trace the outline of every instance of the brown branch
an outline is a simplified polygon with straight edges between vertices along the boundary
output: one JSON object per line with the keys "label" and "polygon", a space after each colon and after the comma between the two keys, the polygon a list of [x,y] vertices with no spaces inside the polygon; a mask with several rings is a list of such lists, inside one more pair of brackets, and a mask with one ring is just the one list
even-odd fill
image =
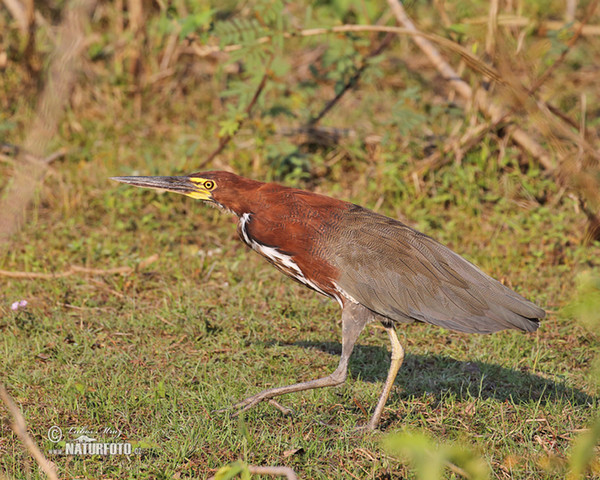
{"label": "brown branch", "polygon": [[3,0],[6,7],[15,19],[22,34],[27,40],[23,55],[26,61],[26,65],[31,74],[36,74],[38,70],[38,66],[34,64],[33,60],[35,52],[35,20],[33,0],[25,0],[25,6],[18,0]]}
{"label": "brown branch", "polygon": [[0,383],[0,397],[7,408],[12,418],[11,427],[15,433],[23,443],[31,455],[50,480],[58,480],[58,477],[52,464],[43,454],[37,445],[30,436],[27,431],[27,426],[24,418],[18,407],[13,400],[7,391],[4,385]]}
{"label": "brown branch", "polygon": [[586,245],[590,244],[594,241],[600,241],[600,215],[592,211],[585,203],[581,198],[579,198],[580,206],[584,212],[588,220],[586,231],[584,235],[584,244]]}
{"label": "brown branch", "polygon": [[35,165],[40,163],[48,165],[59,158],[63,157],[69,153],[69,150],[65,147],[60,148],[51,154],[44,158],[41,158],[22,148],[20,146],[7,143],[2,143],[0,146],[0,155],[18,157],[22,161],[31,163]]}
{"label": "brown branch", "polygon": [[[239,132],[244,120],[243,119],[239,121],[236,131],[232,134],[228,134],[221,138],[218,147],[203,161],[196,168],[201,169],[212,161],[217,155],[221,153],[237,132]],[[273,56],[267,65],[266,70],[251,100],[244,111],[246,118],[250,117],[252,110],[265,87],[269,74],[269,69]]]}
{"label": "brown branch", "polygon": [[[412,30],[408,28],[379,25],[343,25],[326,28],[317,28],[300,30],[296,32],[283,32],[283,38],[306,37],[337,33],[343,33],[384,32],[413,37],[420,36],[458,53],[462,56],[467,56],[475,58],[469,51],[449,39],[433,34]],[[223,47],[217,45],[200,45],[196,43],[192,43],[187,51],[201,57],[209,56],[220,52],[227,53],[239,50],[244,46],[237,44],[228,45]],[[498,25],[509,26],[525,27],[535,22],[525,17],[498,15]],[[554,21],[542,22],[538,27],[556,31],[566,25],[562,22]],[[583,25],[582,34],[594,36],[600,35],[600,26],[592,25]],[[473,19],[465,19],[464,23],[469,24],[488,23],[488,17]],[[272,36],[266,36],[257,39],[255,44],[263,44],[272,42]]]}
{"label": "brown branch", "polygon": [[127,2],[129,25],[129,29],[136,35],[144,24],[143,17],[143,6],[141,0],[128,0]]}
{"label": "brown branch", "polygon": [[332,100],[329,101],[317,116],[310,119],[307,125],[309,127],[313,127],[330,111],[349,89],[357,84],[361,76],[368,66],[368,59],[372,58],[380,54],[390,43],[394,36],[392,33],[388,33],[377,47],[366,55],[363,60],[361,65],[351,78],[335,96]]}

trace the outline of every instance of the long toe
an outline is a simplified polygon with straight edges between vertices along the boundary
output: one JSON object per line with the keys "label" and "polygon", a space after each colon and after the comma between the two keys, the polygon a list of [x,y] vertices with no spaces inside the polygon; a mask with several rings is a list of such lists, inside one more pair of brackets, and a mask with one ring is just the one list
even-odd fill
{"label": "long toe", "polygon": [[291,415],[293,412],[293,410],[289,408],[285,407],[273,399],[270,399],[268,403],[276,408],[285,416]]}
{"label": "long toe", "polygon": [[262,395],[260,393],[253,396],[248,397],[245,399],[237,403],[230,408],[237,410],[232,416],[237,417],[241,413],[247,411],[261,402],[269,398]]}
{"label": "long toe", "polygon": [[359,425],[353,428],[353,431],[361,433],[366,433],[364,434],[375,432],[377,429],[377,424],[375,424],[371,421],[363,425]]}

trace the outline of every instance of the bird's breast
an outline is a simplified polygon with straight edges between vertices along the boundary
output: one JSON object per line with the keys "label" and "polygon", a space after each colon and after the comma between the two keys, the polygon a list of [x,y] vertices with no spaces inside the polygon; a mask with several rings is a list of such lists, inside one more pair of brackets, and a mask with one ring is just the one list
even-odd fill
{"label": "bird's breast", "polygon": [[[302,254],[307,254],[309,250],[306,245],[299,245],[294,248],[294,243],[291,238],[281,234],[272,238],[268,243],[255,233],[251,227],[254,221],[251,214],[245,212],[240,218],[238,230],[241,239],[251,248],[269,261],[274,266],[287,275],[304,285],[324,295],[334,299],[342,305],[342,300],[328,275],[320,277],[313,275],[316,270],[313,266],[306,266]],[[287,243],[288,247],[293,247],[287,249],[282,246]],[[265,232],[266,228],[262,228],[260,232]],[[323,264],[320,270],[326,270]]]}

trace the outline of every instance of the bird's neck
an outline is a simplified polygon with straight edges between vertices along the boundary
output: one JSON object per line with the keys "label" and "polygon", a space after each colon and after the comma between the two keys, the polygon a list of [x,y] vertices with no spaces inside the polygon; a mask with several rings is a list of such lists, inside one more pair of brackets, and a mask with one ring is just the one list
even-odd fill
{"label": "bird's neck", "polygon": [[252,214],[259,210],[262,200],[260,190],[267,184],[238,176],[235,180],[235,188],[229,188],[215,196],[216,203],[226,210],[231,212],[241,219],[244,214]]}

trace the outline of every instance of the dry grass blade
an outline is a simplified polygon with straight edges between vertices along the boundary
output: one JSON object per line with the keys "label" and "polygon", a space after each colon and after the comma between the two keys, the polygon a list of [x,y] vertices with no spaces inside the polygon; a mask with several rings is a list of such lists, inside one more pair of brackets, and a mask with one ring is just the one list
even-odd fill
{"label": "dry grass blade", "polygon": [[3,0],[6,7],[11,14],[17,22],[22,34],[27,34],[29,25],[27,18],[26,10],[24,6],[17,0]]}
{"label": "dry grass blade", "polygon": [[129,21],[129,25],[130,29],[134,34],[138,32],[143,25],[143,8],[141,0],[128,0],[127,4],[128,4]]}
{"label": "dry grass blade", "polygon": [[[540,31],[558,30],[566,28],[565,22],[548,20],[544,21],[539,21],[521,16],[505,14],[499,14],[497,17],[497,25],[500,26],[524,28],[534,26]],[[600,26],[596,25],[582,24],[578,22],[574,22],[571,28],[576,29],[581,26],[581,35],[586,36],[600,36]],[[488,23],[490,17],[476,17],[463,19],[464,24],[476,25]]]}
{"label": "dry grass blade", "polygon": [[486,37],[486,53],[490,59],[493,58],[496,45],[497,29],[497,21],[499,6],[498,0],[490,0],[490,6],[488,22],[488,29]]}
{"label": "dry grass blade", "polygon": [[3,384],[0,384],[0,397],[7,408],[12,418],[11,428],[23,443],[33,458],[48,477],[50,480],[58,480],[57,474],[50,461],[47,460],[39,448],[28,433],[25,419]]}

